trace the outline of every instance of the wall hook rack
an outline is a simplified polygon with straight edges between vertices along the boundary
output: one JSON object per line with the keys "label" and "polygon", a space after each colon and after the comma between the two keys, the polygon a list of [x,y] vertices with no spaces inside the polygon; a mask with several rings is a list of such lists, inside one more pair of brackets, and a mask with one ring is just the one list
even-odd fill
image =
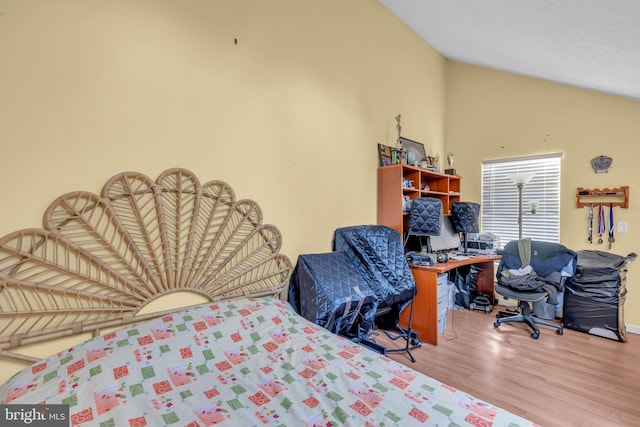
{"label": "wall hook rack", "polygon": [[580,208],[594,204],[599,203],[607,204],[613,207],[629,208],[629,186],[622,186],[616,188],[590,189],[578,187],[576,191],[576,207]]}

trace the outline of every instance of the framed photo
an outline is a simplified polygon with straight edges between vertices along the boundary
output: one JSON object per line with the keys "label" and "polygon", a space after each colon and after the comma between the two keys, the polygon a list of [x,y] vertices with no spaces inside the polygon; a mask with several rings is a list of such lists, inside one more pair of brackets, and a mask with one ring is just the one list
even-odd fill
{"label": "framed photo", "polygon": [[424,145],[421,143],[402,137],[398,138],[406,152],[407,160],[407,164],[415,165],[416,163],[426,159],[427,158]]}
{"label": "framed photo", "polygon": [[395,164],[394,159],[394,155],[395,149],[389,146],[381,144],[378,144],[378,148],[379,156],[380,166],[387,166]]}

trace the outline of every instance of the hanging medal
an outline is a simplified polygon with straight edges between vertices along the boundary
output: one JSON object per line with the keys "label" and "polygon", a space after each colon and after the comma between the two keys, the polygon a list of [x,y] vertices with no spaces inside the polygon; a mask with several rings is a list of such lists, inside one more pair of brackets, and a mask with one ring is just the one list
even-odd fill
{"label": "hanging medal", "polygon": [[588,222],[588,241],[591,245],[593,242],[593,220],[594,216],[593,207],[593,203],[591,203],[589,207]]}
{"label": "hanging medal", "polygon": [[613,245],[611,244],[615,242],[614,235],[614,225],[613,208],[613,204],[611,203],[609,207],[609,236],[608,241],[609,245],[608,246],[610,250],[612,246]]}
{"label": "hanging medal", "polygon": [[598,234],[599,238],[598,240],[598,244],[602,244],[603,242],[603,238],[604,232],[606,227],[605,222],[603,207],[602,203],[599,204],[598,221]]}

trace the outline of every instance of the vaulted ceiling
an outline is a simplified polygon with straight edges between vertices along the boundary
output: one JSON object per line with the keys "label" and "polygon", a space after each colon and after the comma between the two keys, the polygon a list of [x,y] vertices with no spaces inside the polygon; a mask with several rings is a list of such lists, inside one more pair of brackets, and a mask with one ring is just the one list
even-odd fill
{"label": "vaulted ceiling", "polygon": [[462,62],[640,100],[640,0],[379,0],[384,6],[446,58]]}

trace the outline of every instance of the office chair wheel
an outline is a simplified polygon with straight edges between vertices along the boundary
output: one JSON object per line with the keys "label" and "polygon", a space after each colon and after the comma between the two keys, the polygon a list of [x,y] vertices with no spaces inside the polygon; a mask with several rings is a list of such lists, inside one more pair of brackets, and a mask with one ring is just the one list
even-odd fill
{"label": "office chair wheel", "polygon": [[500,325],[501,324],[497,321],[495,321],[493,325],[495,327],[493,328],[498,328]]}
{"label": "office chair wheel", "polygon": [[540,335],[540,333],[538,332],[533,332],[531,335],[532,338],[534,339],[538,339]]}
{"label": "office chair wheel", "polygon": [[563,329],[557,329],[556,332],[557,335],[563,335]]}

